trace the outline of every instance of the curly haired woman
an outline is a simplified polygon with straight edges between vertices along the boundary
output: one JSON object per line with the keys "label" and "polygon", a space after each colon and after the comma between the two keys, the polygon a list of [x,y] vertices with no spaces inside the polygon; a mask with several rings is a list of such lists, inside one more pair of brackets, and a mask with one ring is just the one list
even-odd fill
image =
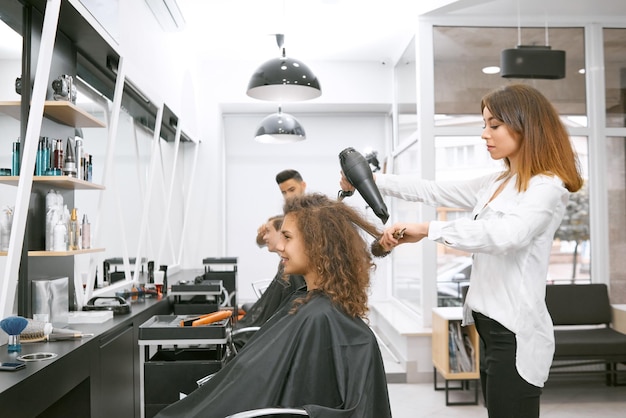
{"label": "curly haired woman", "polygon": [[351,207],[320,194],[311,194],[287,199],[284,208],[285,217],[281,229],[283,240],[276,246],[286,274],[302,274],[307,284],[307,290],[294,293],[292,301],[288,302],[270,319],[226,366],[204,385],[185,398],[161,411],[158,417],[224,417],[238,412],[269,407],[296,408],[305,410],[308,416],[330,418],[336,417],[383,418],[391,416],[384,366],[375,336],[363,319],[367,312],[367,293],[373,264],[368,244],[361,235],[359,228],[378,236],[380,232]]}

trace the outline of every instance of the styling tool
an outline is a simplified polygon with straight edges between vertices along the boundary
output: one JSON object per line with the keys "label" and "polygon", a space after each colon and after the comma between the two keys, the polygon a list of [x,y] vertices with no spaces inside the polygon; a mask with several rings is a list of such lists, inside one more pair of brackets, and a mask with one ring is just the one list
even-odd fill
{"label": "styling tool", "polygon": [[[378,238],[372,242],[370,249],[371,248],[372,255],[380,258],[384,257],[391,253],[391,250],[386,250],[380,243]],[[402,238],[407,228],[404,228],[400,230],[393,233],[394,238],[398,239],[398,240]]]}
{"label": "styling tool", "polygon": [[30,319],[27,319],[28,324],[21,334],[21,341],[25,343],[29,343],[51,341],[57,341],[75,339],[94,336],[92,334],[86,334],[76,330],[53,327],[51,323],[47,323]]}
{"label": "styling tool", "polygon": [[86,337],[92,337],[95,335],[91,333],[82,333],[78,332],[68,333],[63,332],[61,333],[53,333],[47,336],[46,341],[59,341],[79,339]]}
{"label": "styling tool", "polygon": [[20,333],[25,329],[28,324],[28,322],[26,318],[19,316],[11,316],[13,317],[8,317],[0,321],[0,328],[6,332],[9,336],[8,345],[8,352],[21,352]]}
{"label": "styling tool", "polygon": [[47,322],[37,321],[31,319],[27,319],[28,323],[24,330],[21,333],[21,340],[25,343],[45,341],[47,336],[52,333],[53,329],[52,324]]}
{"label": "styling tool", "polygon": [[216,312],[211,312],[213,313],[198,315],[194,316],[180,321],[180,326],[183,327],[188,326],[192,326],[193,322],[197,320],[201,319]]}
{"label": "styling tool", "polygon": [[229,318],[233,315],[231,310],[219,310],[221,311],[214,312],[209,314],[203,315],[199,318],[196,319],[191,322],[191,326],[193,327],[212,324],[213,323]]}
{"label": "styling tool", "polygon": [[[342,171],[349,182],[353,185],[373,211],[378,218],[385,224],[389,217],[389,213],[379,190],[374,181],[372,172],[368,163],[364,156],[353,148],[350,147],[345,149],[339,154],[339,158]],[[341,198],[349,196],[349,193],[339,191]]]}

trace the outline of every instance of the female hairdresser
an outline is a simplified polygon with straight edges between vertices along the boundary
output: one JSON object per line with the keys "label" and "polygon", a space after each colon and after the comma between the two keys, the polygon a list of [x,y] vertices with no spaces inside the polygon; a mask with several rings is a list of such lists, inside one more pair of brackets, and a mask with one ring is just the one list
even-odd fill
{"label": "female hairdresser", "polygon": [[[447,222],[397,223],[385,231],[380,241],[385,248],[390,249],[400,244],[427,238],[449,247],[473,253],[473,264],[469,288],[464,307],[464,324],[475,323],[484,346],[484,360],[481,366],[481,383],[490,418],[539,417],[541,389],[548,376],[554,349],[553,327],[544,299],[550,252],[555,232],[561,222],[570,192],[577,192],[584,182],[579,173],[578,162],[567,133],[551,103],[536,89],[526,85],[509,85],[485,95],[480,104],[485,126],[482,135],[492,159],[504,161],[504,171],[472,180],[453,182],[435,182],[407,176],[376,174],[376,183],[383,194],[436,206],[464,208],[472,211],[471,218]],[[352,190],[346,179],[341,179],[342,190]],[[392,233],[405,228],[404,235],[397,240]]]}
{"label": "female hairdresser", "polygon": [[320,194],[308,194],[286,200],[284,208],[285,215],[281,230],[284,239],[276,246],[286,274],[302,274],[306,282],[307,290],[295,292],[291,299],[270,318],[231,361],[210,380],[183,399],[162,410],[157,417],[224,417],[237,412],[270,407],[304,408],[310,417],[332,417],[386,418],[391,416],[384,366],[375,336],[363,319],[367,312],[367,298],[372,261],[367,243],[360,234],[359,227],[377,235],[377,229],[350,207]]}

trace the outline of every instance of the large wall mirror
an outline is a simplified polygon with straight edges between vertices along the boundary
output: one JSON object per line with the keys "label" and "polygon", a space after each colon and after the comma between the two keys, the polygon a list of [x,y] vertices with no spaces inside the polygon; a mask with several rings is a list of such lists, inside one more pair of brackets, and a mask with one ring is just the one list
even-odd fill
{"label": "large wall mirror", "polygon": [[[13,143],[19,141],[20,133],[20,123],[19,112],[15,113],[15,106],[9,105],[20,101],[20,96],[15,89],[15,80],[21,76],[22,46],[22,4],[16,0],[4,0],[0,6],[0,81],[0,133],[0,176],[10,175],[13,168]],[[7,264],[7,252],[16,197],[16,186],[0,183],[0,273],[1,280]]]}
{"label": "large wall mirror", "polygon": [[[187,142],[176,143],[171,130],[160,132],[155,144],[155,112],[159,111],[155,106],[146,106],[151,101],[142,94],[144,105],[140,111],[129,105],[123,106],[119,114],[115,135],[112,139],[107,129],[83,128],[80,133],[84,137],[85,151],[93,160],[93,183],[105,186],[97,198],[92,192],[77,193],[75,199],[76,206],[81,214],[86,214],[92,226],[92,245],[104,251],[76,257],[75,275],[86,283],[91,276],[97,288],[94,293],[107,292],[106,286],[121,281],[135,280],[144,283],[147,279],[149,261],[154,261],[156,268],[162,265],[177,265],[182,236],[182,222],[183,204],[182,187],[184,166],[182,162]],[[91,88],[85,83],[79,83],[80,106],[98,119],[111,121],[109,110],[112,106],[111,101]],[[169,123],[174,116],[168,113],[163,119]],[[125,89],[125,98],[129,90],[128,85]]]}

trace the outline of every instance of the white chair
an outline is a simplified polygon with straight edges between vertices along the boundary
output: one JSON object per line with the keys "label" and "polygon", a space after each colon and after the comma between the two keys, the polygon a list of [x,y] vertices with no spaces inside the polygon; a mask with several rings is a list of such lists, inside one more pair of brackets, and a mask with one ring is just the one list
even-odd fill
{"label": "white chair", "polygon": [[246,411],[244,411],[231,415],[225,418],[252,418],[259,417],[280,415],[288,417],[289,416],[308,416],[308,413],[304,409],[296,408],[262,408]]}
{"label": "white chair", "polygon": [[274,279],[265,279],[267,280],[262,280],[254,282],[251,285],[254,291],[257,296],[257,298],[260,298],[264,292],[269,286],[273,280]]}

